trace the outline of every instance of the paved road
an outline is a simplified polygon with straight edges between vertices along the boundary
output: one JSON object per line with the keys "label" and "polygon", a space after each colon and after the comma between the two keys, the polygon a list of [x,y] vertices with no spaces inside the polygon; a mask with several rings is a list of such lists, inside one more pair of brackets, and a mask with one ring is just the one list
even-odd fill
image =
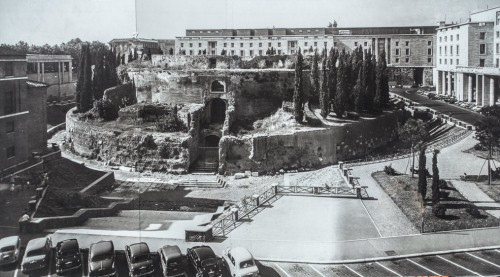
{"label": "paved road", "polygon": [[[500,273],[500,249],[457,253],[418,257],[388,261],[375,262],[331,265],[264,262],[256,261],[262,277],[303,277],[348,276],[360,277],[365,276],[429,276],[433,275],[448,276],[498,276]],[[117,253],[116,268],[117,266],[119,276],[128,276],[128,272],[125,258],[123,253]],[[0,267],[0,276],[26,276],[19,271],[17,265]],[[83,268],[75,271],[66,276],[87,276],[87,253],[83,252]],[[35,273],[36,276],[57,276],[54,271],[55,267],[55,262],[52,257],[49,269]],[[160,276],[160,266],[158,260],[155,260],[155,274],[152,276]],[[188,265],[189,276],[195,276]],[[229,276],[229,272],[225,271],[223,277]]]}
{"label": "paved road", "polygon": [[389,91],[396,94],[407,98],[424,106],[431,108],[440,112],[444,114],[450,115],[457,119],[465,122],[469,124],[473,124],[483,116],[478,113],[471,111],[467,109],[438,100],[432,100],[427,97],[419,94],[415,91],[418,89],[404,89],[394,88]]}

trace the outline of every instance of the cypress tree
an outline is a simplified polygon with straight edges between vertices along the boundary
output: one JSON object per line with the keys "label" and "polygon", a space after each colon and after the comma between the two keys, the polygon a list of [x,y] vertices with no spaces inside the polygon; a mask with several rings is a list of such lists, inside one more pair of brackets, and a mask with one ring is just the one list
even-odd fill
{"label": "cypress tree", "polygon": [[432,164],[433,175],[432,178],[432,201],[434,204],[438,202],[440,197],[439,196],[439,170],[437,164],[437,157],[439,153],[439,149],[435,149],[433,153]]}
{"label": "cypress tree", "polygon": [[102,46],[97,49],[95,55],[95,63],[93,71],[92,85],[92,89],[94,98],[94,100],[98,100],[102,98],[104,89],[105,89],[106,83],[105,63],[106,49]]}
{"label": "cypress tree", "polygon": [[365,82],[364,69],[360,67],[358,72],[358,76],[356,84],[354,88],[355,96],[355,110],[356,112],[360,112],[362,111],[365,104],[365,92],[366,86]]}
{"label": "cypress tree", "polygon": [[133,61],[133,57],[132,52],[129,52],[128,57],[127,63],[129,63]]}
{"label": "cypress tree", "polygon": [[333,104],[334,109],[332,110],[336,111],[335,101],[337,86],[337,76],[338,68],[336,67],[338,60],[338,51],[337,51],[332,48],[331,47],[330,52],[328,58],[327,66],[328,74],[328,97],[329,101]]}
{"label": "cypress tree", "polygon": [[118,81],[118,78],[116,70],[117,65],[116,63],[116,59],[114,54],[110,49],[107,54],[107,57],[105,67],[105,71],[106,89],[117,85]]}
{"label": "cypress tree", "polygon": [[77,110],[82,113],[87,111],[92,108],[93,103],[92,84],[92,77],[91,60],[90,49],[88,44],[82,44],[81,49],[78,72],[76,94],[77,106]]}
{"label": "cypress tree", "polygon": [[382,52],[379,57],[379,61],[377,62],[376,77],[376,90],[374,102],[376,107],[379,109],[386,107],[389,101],[389,91],[387,71],[387,67],[385,57],[385,52]]}
{"label": "cypress tree", "polygon": [[374,55],[371,52],[371,50],[369,50],[366,56],[366,71],[365,75],[367,86],[366,84],[367,89],[366,90],[366,106],[367,110],[372,111],[374,110],[374,102],[376,86],[375,75],[376,60]]}
{"label": "cypress tree", "polygon": [[319,67],[318,62],[319,56],[316,49],[313,57],[312,66],[310,75],[312,91],[310,98],[310,102],[315,104],[319,103],[318,102],[320,91],[320,84]]}
{"label": "cypress tree", "polygon": [[426,163],[426,158],[425,153],[426,149],[426,145],[425,144],[420,147],[419,165],[418,176],[418,190],[422,196],[422,199],[425,200],[426,193],[427,189],[427,184]]}
{"label": "cypress tree", "polygon": [[137,48],[134,48],[133,55],[133,60],[137,60],[138,58],[138,53]]}
{"label": "cypress tree", "polygon": [[345,98],[347,91],[348,84],[346,83],[347,79],[346,60],[345,52],[342,52],[339,56],[338,60],[337,77],[337,85],[335,97],[335,112],[338,117],[342,117],[345,111],[346,103]]}
{"label": "cypress tree", "polygon": [[329,100],[328,81],[328,77],[327,62],[328,58],[326,54],[326,51],[323,51],[322,60],[322,78],[320,94],[319,99],[319,103],[321,111],[321,117],[326,118],[329,113]]}
{"label": "cypress tree", "polygon": [[301,123],[303,119],[303,84],[302,80],[303,64],[303,58],[299,47],[299,51],[297,55],[297,60],[295,66],[295,83],[293,99],[294,109],[294,116],[297,122]]}

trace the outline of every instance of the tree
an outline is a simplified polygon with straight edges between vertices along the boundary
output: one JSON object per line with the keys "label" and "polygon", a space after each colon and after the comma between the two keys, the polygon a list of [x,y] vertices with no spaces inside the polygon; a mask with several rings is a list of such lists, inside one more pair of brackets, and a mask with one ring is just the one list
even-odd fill
{"label": "tree", "polygon": [[365,78],[364,74],[365,72],[363,68],[359,68],[358,76],[356,84],[354,88],[355,98],[355,102],[354,104],[356,113],[357,112],[361,112],[365,106],[365,94],[366,96],[365,88],[366,90]]}
{"label": "tree", "polygon": [[169,55],[173,55],[174,53],[174,52],[173,48],[170,48],[169,51]]}
{"label": "tree", "polygon": [[316,49],[314,53],[311,70],[310,77],[311,81],[312,91],[310,98],[310,102],[314,103],[318,103],[319,96],[320,92],[320,78],[318,60],[319,60],[319,56]]}
{"label": "tree", "polygon": [[138,58],[138,53],[137,48],[134,48],[133,53],[133,60],[137,60]]}
{"label": "tree", "polygon": [[103,94],[106,84],[105,68],[106,56],[106,50],[104,47],[100,47],[95,54],[95,62],[93,70],[92,87],[93,94],[94,100],[98,100],[102,98]]}
{"label": "tree", "polygon": [[387,71],[387,66],[385,56],[385,52],[382,52],[379,57],[377,64],[376,75],[376,90],[374,102],[376,107],[379,109],[381,109],[387,106],[389,101],[389,89]]}
{"label": "tree", "polygon": [[338,70],[337,68],[338,56],[338,52],[332,48],[331,48],[329,53],[327,66],[328,74],[328,97],[331,104],[333,104],[334,109],[332,110],[336,111],[335,101],[337,86],[337,74]]}
{"label": "tree", "polygon": [[112,50],[108,50],[107,53],[105,67],[105,74],[106,86],[105,84],[106,89],[117,85],[118,81],[118,77],[116,69],[117,65],[116,57]]}
{"label": "tree", "polygon": [[295,82],[293,99],[294,109],[294,116],[297,122],[301,123],[303,119],[304,112],[303,111],[303,84],[302,80],[303,64],[303,59],[302,55],[299,50],[297,56],[297,60],[295,66]]}
{"label": "tree", "polygon": [[484,116],[475,123],[476,133],[476,137],[479,141],[482,146],[487,147],[488,151],[488,184],[491,185],[491,160],[493,150],[493,146],[498,146],[500,139],[500,106],[495,105],[483,107],[480,111]]}
{"label": "tree", "polygon": [[81,49],[78,72],[76,92],[77,110],[80,112],[85,112],[92,108],[93,103],[92,86],[92,79],[91,58],[90,49],[88,44],[82,44]]}
{"label": "tree", "polygon": [[375,87],[376,87],[375,80],[375,58],[372,54],[370,48],[365,56],[364,62],[365,78],[366,85],[365,94],[366,96],[364,105],[364,109],[369,111],[373,111],[374,107]]}
{"label": "tree", "polygon": [[129,52],[128,56],[127,63],[129,63],[133,61],[133,56],[132,52]]}
{"label": "tree", "polygon": [[437,157],[439,153],[439,149],[435,149],[433,153],[432,164],[432,169],[433,173],[432,178],[432,200],[433,204],[436,204],[439,200],[440,196],[439,195],[439,170],[437,164]]}
{"label": "tree", "polygon": [[326,52],[327,51],[323,51],[322,60],[322,74],[321,87],[319,99],[319,103],[321,111],[321,116],[324,118],[328,117],[330,105],[329,102],[328,80],[327,62],[328,58]]}
{"label": "tree", "polygon": [[411,150],[413,154],[412,170],[412,176],[413,178],[414,160],[414,154],[415,146],[417,146],[417,142],[424,141],[428,138],[428,133],[425,125],[421,120],[417,120],[412,118],[408,120],[402,127],[398,129],[398,133],[400,138],[403,142],[407,142],[411,143]]}
{"label": "tree", "polygon": [[422,200],[425,201],[426,194],[427,188],[427,178],[426,161],[426,157],[425,153],[427,148],[425,144],[422,144],[420,147],[419,165],[418,174],[418,190],[422,196]]}
{"label": "tree", "polygon": [[343,117],[345,111],[346,105],[346,96],[348,92],[348,82],[347,84],[348,76],[345,52],[342,52],[338,58],[337,79],[337,85],[335,97],[334,101],[335,111],[337,117]]}

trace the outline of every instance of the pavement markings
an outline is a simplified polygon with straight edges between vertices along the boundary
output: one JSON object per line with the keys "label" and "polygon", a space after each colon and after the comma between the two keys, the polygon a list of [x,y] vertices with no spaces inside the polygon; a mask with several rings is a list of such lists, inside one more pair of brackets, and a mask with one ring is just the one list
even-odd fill
{"label": "pavement markings", "polygon": [[437,276],[442,276],[442,274],[440,274],[416,262],[407,258],[406,260],[407,260],[416,265],[424,269],[425,270],[426,270]]}
{"label": "pavement markings", "polygon": [[19,270],[17,267],[14,273],[14,277],[17,277],[18,273],[18,269]]}
{"label": "pavement markings", "polygon": [[374,220],[369,212],[366,207],[363,201],[360,199],[361,202],[365,210],[377,231],[379,235],[379,237],[383,237],[379,229],[374,221]]}
{"label": "pavement markings", "polygon": [[500,265],[494,263],[484,259],[473,254],[467,252],[465,253],[471,256],[484,262],[494,266],[500,268]]}
{"label": "pavement markings", "polygon": [[435,256],[442,259],[454,265],[463,269],[472,273],[473,274],[478,275],[476,276],[481,276],[480,274],[469,269],[461,265],[451,261],[439,255]]}
{"label": "pavement markings", "polygon": [[310,267],[318,274],[323,277],[327,277],[319,271],[319,270],[314,267],[312,266],[314,265],[309,264]]}
{"label": "pavement markings", "polygon": [[500,253],[500,250],[496,249],[495,250],[495,251]]}
{"label": "pavement markings", "polygon": [[360,274],[345,264],[344,263],[344,267],[345,267],[349,270],[354,273],[358,276],[360,277],[364,277],[364,276]]}
{"label": "pavement markings", "polygon": [[282,271],[287,277],[293,277],[287,273],[283,268],[276,263],[273,263],[276,267]]}
{"label": "pavement markings", "polygon": [[400,277],[404,277],[402,275],[387,267],[378,262],[375,263],[377,264],[390,272]]}

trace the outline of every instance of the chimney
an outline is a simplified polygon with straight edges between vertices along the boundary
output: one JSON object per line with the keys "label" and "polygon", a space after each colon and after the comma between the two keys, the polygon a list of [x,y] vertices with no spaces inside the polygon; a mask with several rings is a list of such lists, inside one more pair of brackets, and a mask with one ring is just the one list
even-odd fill
{"label": "chimney", "polygon": [[440,21],[439,23],[439,27],[444,27],[446,25],[445,22],[446,21]]}

